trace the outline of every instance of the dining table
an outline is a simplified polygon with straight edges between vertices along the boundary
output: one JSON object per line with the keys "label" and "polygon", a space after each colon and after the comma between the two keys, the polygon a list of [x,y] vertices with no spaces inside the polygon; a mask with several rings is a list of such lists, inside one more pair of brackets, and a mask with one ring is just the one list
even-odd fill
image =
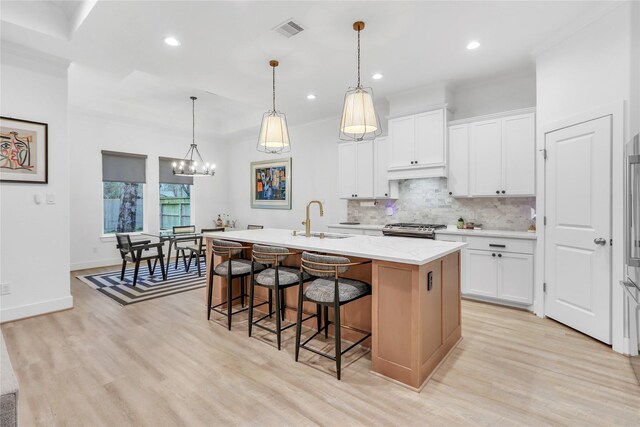
{"label": "dining table", "polygon": [[193,241],[195,244],[202,235],[200,232],[184,232],[174,233],[171,229],[162,230],[162,229],[154,232],[144,232],[143,235],[154,237],[159,239],[160,243],[169,242],[169,246],[168,248],[165,268],[168,275],[171,256],[172,247],[176,247],[176,263],[179,256],[177,249],[180,242],[186,242]]}

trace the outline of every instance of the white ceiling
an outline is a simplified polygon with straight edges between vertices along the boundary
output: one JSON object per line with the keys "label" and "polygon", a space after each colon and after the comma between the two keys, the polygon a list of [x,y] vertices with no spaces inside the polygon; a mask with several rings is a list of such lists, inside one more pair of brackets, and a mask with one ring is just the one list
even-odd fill
{"label": "white ceiling", "polygon": [[[356,33],[351,28],[355,20],[365,20],[366,28],[362,34],[362,71],[364,84],[372,86],[379,99],[394,93],[435,82],[464,83],[533,67],[531,51],[551,36],[601,6],[603,2],[587,1],[444,1],[440,2],[360,1],[255,2],[209,1],[114,1],[82,2],[39,2],[42,14],[52,7],[69,19],[84,10],[88,14],[66,40],[41,31],[22,14],[17,18],[15,2],[2,1],[2,38],[36,47],[74,60],[70,72],[70,104],[72,108],[142,117],[150,121],[175,121],[177,126],[191,126],[190,94],[199,95],[197,123],[206,130],[225,135],[238,135],[256,131],[261,113],[270,107],[271,89],[269,59],[277,59],[278,108],[286,113],[290,123],[294,125],[339,114],[345,89],[355,84]],[[271,29],[291,17],[306,29],[293,38],[286,38]],[[175,36],[183,45],[172,48],[162,42],[167,35]],[[469,52],[465,45],[473,39],[480,40],[481,48]],[[374,72],[381,72],[385,78],[375,81],[370,78]],[[308,92],[318,95],[315,101],[305,99]]]}

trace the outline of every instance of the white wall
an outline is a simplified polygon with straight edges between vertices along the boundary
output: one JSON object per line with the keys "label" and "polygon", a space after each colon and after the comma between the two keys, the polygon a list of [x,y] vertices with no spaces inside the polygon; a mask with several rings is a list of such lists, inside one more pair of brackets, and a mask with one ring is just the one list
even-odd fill
{"label": "white wall", "polygon": [[[0,183],[0,283],[10,285],[11,293],[0,298],[0,321],[8,321],[73,307],[73,300],[70,294],[69,269],[69,148],[67,136],[67,72],[68,62],[3,42],[2,47],[0,87],[1,98],[0,114],[4,116],[48,123],[48,184],[32,184]],[[55,195],[56,204],[35,204],[34,196],[39,195],[44,199],[47,194]]]}
{"label": "white wall", "polygon": [[[544,147],[544,129],[552,130],[553,123],[596,110],[625,101],[627,111],[614,114],[614,126],[612,148],[613,161],[612,204],[612,236],[614,244],[612,250],[612,338],[614,350],[627,353],[629,348],[625,335],[626,323],[623,292],[618,283],[622,278],[624,270],[622,245],[623,239],[623,145],[629,134],[630,119],[629,110],[631,71],[631,2],[621,2],[617,5],[611,2],[611,9],[600,18],[575,32],[563,41],[540,54],[536,61],[538,137],[538,148]],[[538,189],[543,188],[542,174],[544,168],[539,162],[538,173]],[[537,289],[541,289],[541,274],[539,274]],[[542,198],[538,196],[539,204]]]}
{"label": "white wall", "polygon": [[457,86],[453,90],[453,100],[452,104],[455,108],[454,120],[467,118],[536,106],[536,79],[535,70],[532,66],[532,69],[470,84]]}
{"label": "white wall", "polygon": [[[305,206],[312,199],[323,201],[325,217],[319,217],[318,206],[311,206],[311,214],[312,230],[325,231],[327,224],[345,221],[347,216],[346,209],[347,202],[338,198],[338,135],[339,119],[337,117],[302,126],[290,128],[292,152],[281,155],[269,155],[256,151],[257,137],[238,143],[230,144],[228,163],[234,167],[229,171],[229,196],[230,208],[228,213],[234,218],[238,218],[238,228],[244,228],[248,224],[260,224],[271,228],[304,229],[301,223],[305,218]],[[292,156],[292,210],[250,209],[250,162],[254,161]]]}
{"label": "white wall", "polygon": [[[191,132],[140,123],[131,118],[126,121],[116,117],[100,117],[79,113],[71,113],[69,118],[71,149],[71,270],[117,264],[121,261],[113,237],[102,237],[102,175],[101,150],[146,154],[148,158],[146,167],[147,181],[145,185],[144,204],[145,231],[153,232],[159,230],[159,157],[183,157],[191,141]],[[196,141],[205,161],[216,163],[217,169],[215,177],[195,178],[192,196],[192,216],[198,229],[213,227],[217,214],[227,211],[227,182],[231,168],[226,157],[226,146],[213,143],[211,137],[199,136],[196,128]]]}

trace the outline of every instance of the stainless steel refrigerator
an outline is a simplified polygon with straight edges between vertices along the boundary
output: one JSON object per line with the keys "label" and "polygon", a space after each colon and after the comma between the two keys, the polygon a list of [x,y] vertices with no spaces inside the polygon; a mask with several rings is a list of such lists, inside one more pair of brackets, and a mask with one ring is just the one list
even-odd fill
{"label": "stainless steel refrigerator", "polygon": [[[627,330],[630,337],[635,337],[631,342],[640,342],[640,224],[640,135],[636,135],[632,140],[627,143],[625,149],[626,153],[625,188],[626,195],[625,206],[625,259],[626,279],[620,283],[626,291],[628,304],[627,317],[629,321]],[[636,356],[630,358],[631,364],[640,383],[640,358],[637,349],[632,349],[631,353]]]}

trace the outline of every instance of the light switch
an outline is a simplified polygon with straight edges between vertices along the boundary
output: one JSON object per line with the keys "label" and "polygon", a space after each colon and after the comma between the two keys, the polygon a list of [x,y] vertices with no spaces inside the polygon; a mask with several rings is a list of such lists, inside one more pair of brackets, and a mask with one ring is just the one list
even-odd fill
{"label": "light switch", "polygon": [[42,196],[39,194],[34,194],[34,200],[35,204],[40,205],[42,202]]}
{"label": "light switch", "polygon": [[55,204],[55,195],[53,194],[47,194],[46,197],[47,204]]}

